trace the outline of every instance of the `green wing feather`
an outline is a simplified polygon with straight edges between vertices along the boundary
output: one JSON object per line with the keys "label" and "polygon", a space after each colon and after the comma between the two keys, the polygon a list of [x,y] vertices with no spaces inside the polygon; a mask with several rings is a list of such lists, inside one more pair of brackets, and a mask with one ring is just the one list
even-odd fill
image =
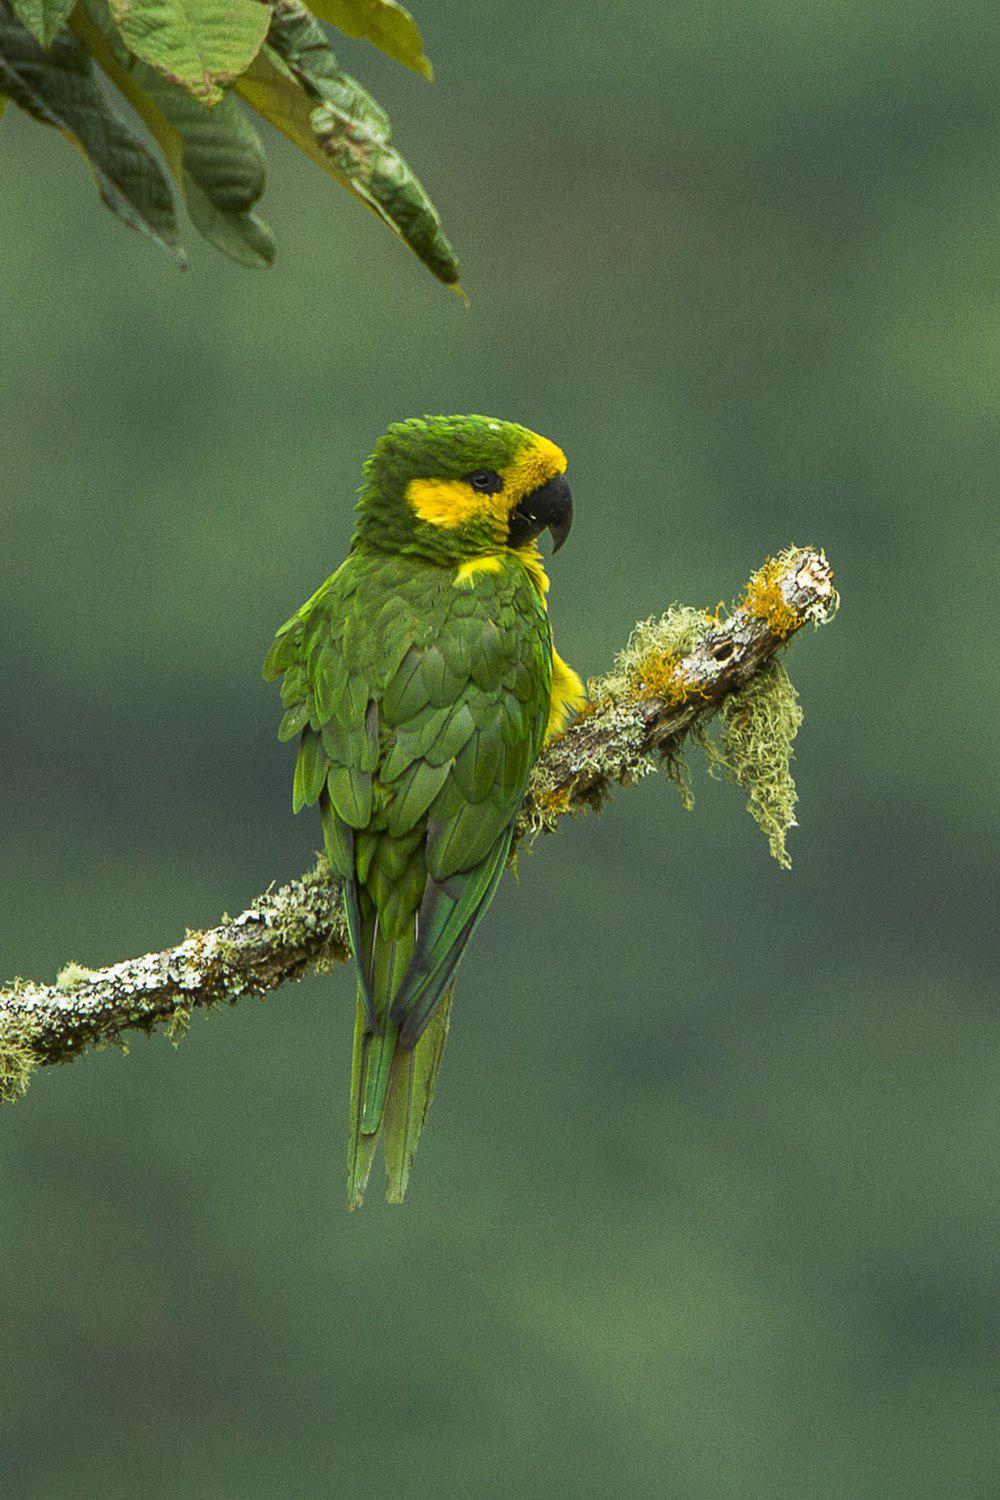
{"label": "green wing feather", "polygon": [[394,998],[391,1015],[399,1028],[400,1041],[405,1048],[415,1048],[453,976],[467,944],[491,901],[505,866],[512,838],[512,828],[508,825],[485,860],[461,877],[455,878],[446,886],[428,876],[420,912],[418,941],[404,980]]}
{"label": "green wing feather", "polygon": [[283,676],[284,736],[301,735],[292,796],[295,809],[318,803],[330,865],[344,881],[348,926],[359,979],[351,1089],[349,1202],[360,1204],[379,1139],[383,1141],[391,1200],[401,1200],[433,1091],[447,1033],[454,970],[495,892],[510,850],[512,822],[543,739],[551,689],[551,643],[545,611],[521,567],[512,563],[465,589],[454,587],[454,570],[416,559],[357,551],[280,631],[265,665],[266,677]]}

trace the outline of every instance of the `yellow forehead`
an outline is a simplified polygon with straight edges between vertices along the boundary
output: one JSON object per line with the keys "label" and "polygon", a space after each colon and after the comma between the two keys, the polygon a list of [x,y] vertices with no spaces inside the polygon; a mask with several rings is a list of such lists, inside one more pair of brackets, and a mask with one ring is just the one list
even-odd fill
{"label": "yellow forehead", "polygon": [[543,437],[536,437],[533,443],[520,454],[517,460],[504,471],[505,489],[518,500],[554,476],[565,472],[567,465],[566,456],[556,444]]}
{"label": "yellow forehead", "polygon": [[504,485],[502,490],[494,494],[481,494],[462,479],[416,478],[407,483],[405,500],[420,518],[432,524],[450,529],[459,527],[475,519],[490,518],[504,522],[513,507],[526,495],[557,474],[563,473],[568,465],[565,455],[555,443],[539,435],[513,462],[500,472]]}

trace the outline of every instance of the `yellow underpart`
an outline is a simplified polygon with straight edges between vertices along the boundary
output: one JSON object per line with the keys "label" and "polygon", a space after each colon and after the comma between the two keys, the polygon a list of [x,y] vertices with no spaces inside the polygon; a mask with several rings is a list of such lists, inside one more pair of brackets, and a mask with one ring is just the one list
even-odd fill
{"label": "yellow underpart", "polygon": [[546,729],[546,740],[563,731],[566,727],[570,714],[578,710],[586,700],[586,691],[579,675],[561,657],[553,647],[552,658],[552,691],[549,716]]}
{"label": "yellow underpart", "polygon": [[405,500],[417,516],[431,524],[449,529],[456,529],[475,519],[489,518],[501,524],[505,522],[510,512],[526,495],[566,469],[567,461],[563,451],[548,439],[538,436],[506,470],[500,471],[505,487],[495,494],[484,494],[474,490],[464,479],[414,478],[406,486]]}
{"label": "yellow underpart", "polygon": [[453,587],[473,587],[476,574],[492,574],[501,571],[503,566],[502,558],[497,554],[489,554],[471,558],[458,566],[453,583]]}

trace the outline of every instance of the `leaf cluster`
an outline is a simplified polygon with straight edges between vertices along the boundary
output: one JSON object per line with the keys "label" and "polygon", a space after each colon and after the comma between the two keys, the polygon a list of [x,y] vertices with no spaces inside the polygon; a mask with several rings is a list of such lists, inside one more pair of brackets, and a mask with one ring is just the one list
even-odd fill
{"label": "leaf cluster", "polygon": [[[181,198],[192,226],[213,246],[244,266],[269,266],[275,254],[274,235],[256,210],[266,184],[265,156],[253,117],[265,120],[393,230],[440,280],[457,288],[458,265],[433,204],[414,173],[392,145],[389,117],[357,81],[340,68],[322,20],[369,42],[426,78],[432,75],[416,22],[396,0],[314,0],[312,13],[296,0],[0,0],[0,113],[8,98],[37,121],[59,131],[89,162],[104,202],[120,219],[158,244],[183,264],[177,197]],[[122,117],[119,98],[130,104],[138,125]]]}

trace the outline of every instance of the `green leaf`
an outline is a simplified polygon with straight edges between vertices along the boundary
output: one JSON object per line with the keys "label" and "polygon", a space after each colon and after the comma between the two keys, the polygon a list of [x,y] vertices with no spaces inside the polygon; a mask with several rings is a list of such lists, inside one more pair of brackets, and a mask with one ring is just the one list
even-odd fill
{"label": "green leaf", "polygon": [[251,211],[264,190],[266,175],[264,157],[259,139],[234,98],[226,97],[210,112],[179,85],[171,84],[146,65],[129,57],[114,29],[107,0],[88,0],[86,9],[78,7],[70,23],[107,74],[134,107],[158,143],[183,194],[192,223],[210,243],[240,263],[254,267],[270,265],[275,251],[274,239],[268,226]]}
{"label": "green leaf", "polygon": [[284,0],[272,21],[267,44],[235,86],[242,97],[397,233],[440,280],[457,288],[459,267],[442,227],[439,215],[418,179],[390,143],[390,123],[384,111],[354,79],[340,70],[322,28],[296,0]]}
{"label": "green leaf", "polygon": [[[204,238],[235,261],[253,268],[263,268],[272,264],[276,248],[273,234],[266,222],[254,214],[221,206],[215,197],[203,187],[195,172],[185,172],[183,183],[186,205],[193,224]],[[212,172],[227,158],[238,172],[246,165],[245,159],[238,159],[231,147],[222,142],[222,151],[212,153]],[[224,101],[220,109],[231,103],[241,128],[257,139],[252,129],[238,112],[234,101]],[[234,178],[233,189],[242,198],[243,190]],[[243,148],[237,142],[236,152]],[[260,194],[255,192],[252,202]]]}
{"label": "green leaf", "polygon": [[103,201],[124,222],[155,240],[183,263],[171,190],[156,160],[113,112],[94,75],[91,59],[82,43],[66,29],[59,32],[49,50],[44,50],[31,34],[16,21],[7,5],[0,0],[0,91],[41,122],[60,130],[83,154],[93,170]]}
{"label": "green leaf", "polygon": [[259,0],[112,0],[111,10],[128,51],[211,106],[221,100],[226,88],[247,68],[264,41],[271,15],[270,7]]}
{"label": "green leaf", "polygon": [[50,46],[56,34],[67,18],[75,0],[12,0],[12,9],[20,21],[44,47]]}
{"label": "green leaf", "polygon": [[273,48],[266,44],[246,72],[234,85],[235,92],[290,140],[306,155],[351,191],[351,184],[333,165],[320,147],[311,126],[314,99],[304,89]]}
{"label": "green leaf", "polygon": [[410,13],[394,0],[313,0],[310,8],[316,16],[332,24],[349,36],[366,40],[396,60],[431,80],[433,76],[432,66],[424,53],[419,28]]}

